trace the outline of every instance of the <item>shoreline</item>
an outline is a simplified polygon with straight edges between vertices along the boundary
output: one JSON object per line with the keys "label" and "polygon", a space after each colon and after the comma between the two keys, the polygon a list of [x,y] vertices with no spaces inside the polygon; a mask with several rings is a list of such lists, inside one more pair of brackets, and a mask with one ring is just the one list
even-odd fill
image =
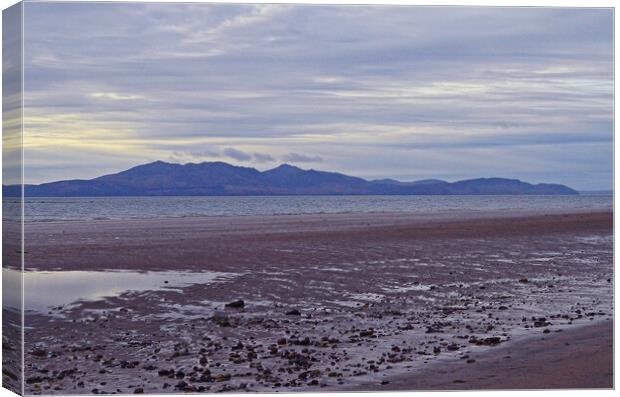
{"label": "shoreline", "polygon": [[[367,218],[371,219],[378,218],[394,219],[399,218],[427,222],[431,222],[451,220],[474,220],[478,219],[511,218],[562,215],[575,215],[596,214],[613,212],[613,207],[609,208],[595,208],[555,209],[551,208],[543,209],[498,209],[488,210],[484,209],[466,210],[442,210],[418,212],[414,211],[354,211],[332,212],[286,213],[259,214],[199,215],[167,216],[155,217],[136,217],[118,218],[98,217],[84,220],[70,219],[25,220],[25,226],[45,225],[80,224],[90,224],[114,225],[120,223],[130,223],[143,224],[181,221],[187,221],[194,223],[231,220],[236,218],[250,222],[259,222],[267,219],[283,221],[290,220],[312,220],[316,218],[333,217],[345,220],[349,218]],[[11,222],[10,218],[4,221]]]}

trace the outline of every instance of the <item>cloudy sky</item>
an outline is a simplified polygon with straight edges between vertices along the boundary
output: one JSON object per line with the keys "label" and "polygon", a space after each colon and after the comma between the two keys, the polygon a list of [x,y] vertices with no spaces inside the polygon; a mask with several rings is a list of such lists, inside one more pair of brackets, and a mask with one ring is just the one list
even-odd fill
{"label": "cloudy sky", "polygon": [[484,176],[519,178],[530,182],[560,182],[579,189],[609,189],[612,185],[613,133],[613,17],[611,9],[373,7],[362,6],[26,3],[25,14],[25,110],[26,182],[35,183],[68,178],[90,178],[154,160],[177,162],[223,161],[264,170],[285,162],[308,168],[338,171],[371,179],[388,177],[406,180],[438,177],[449,181]]}

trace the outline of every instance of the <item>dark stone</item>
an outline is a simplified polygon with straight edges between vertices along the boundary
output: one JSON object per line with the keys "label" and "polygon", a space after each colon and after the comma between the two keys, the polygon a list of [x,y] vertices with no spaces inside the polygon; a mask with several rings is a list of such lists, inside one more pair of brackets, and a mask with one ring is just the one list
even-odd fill
{"label": "dark stone", "polygon": [[370,329],[362,331],[359,333],[360,337],[370,337],[374,335],[374,331],[373,329]]}
{"label": "dark stone", "polygon": [[242,300],[238,300],[229,303],[225,305],[225,307],[230,308],[244,308],[245,304],[246,303]]}
{"label": "dark stone", "polygon": [[213,382],[214,379],[210,376],[206,374],[203,374],[198,380],[198,382]]}
{"label": "dark stone", "polygon": [[309,337],[305,337],[304,339],[299,340],[294,344],[304,346],[308,346],[312,343],[311,342]]}
{"label": "dark stone", "polygon": [[449,351],[454,351],[459,350],[460,347],[455,343],[453,343],[449,345],[448,344],[447,349]]}
{"label": "dark stone", "polygon": [[300,316],[301,314],[301,312],[297,309],[293,309],[291,310],[287,312],[286,311],[286,315],[291,315]]}
{"label": "dark stone", "polygon": [[46,379],[41,377],[35,376],[34,377],[30,377],[26,379],[26,383],[28,384],[39,383],[43,382]]}
{"label": "dark stone", "polygon": [[30,355],[37,357],[45,357],[47,356],[47,352],[45,350],[41,349],[34,349],[29,352]]}
{"label": "dark stone", "polygon": [[167,377],[174,374],[174,370],[169,370],[163,369],[158,371],[158,375],[162,377]]}
{"label": "dark stone", "polygon": [[477,345],[494,346],[502,342],[500,337],[489,337],[482,339],[478,339],[475,337],[471,337],[469,341],[471,343],[473,343]]}

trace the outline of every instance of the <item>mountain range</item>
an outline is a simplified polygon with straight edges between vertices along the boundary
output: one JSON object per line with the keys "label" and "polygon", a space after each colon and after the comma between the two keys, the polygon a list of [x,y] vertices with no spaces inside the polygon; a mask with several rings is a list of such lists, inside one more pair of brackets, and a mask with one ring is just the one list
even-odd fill
{"label": "mountain range", "polygon": [[[230,196],[253,195],[502,195],[506,194],[529,195],[571,195],[579,193],[565,185],[551,184],[530,184],[516,179],[494,178],[482,178],[466,180],[451,183],[436,179],[428,179],[411,182],[403,182],[392,179],[368,180],[339,173],[303,169],[287,164],[262,172],[253,168],[236,166],[222,162],[211,162],[180,164],[157,161],[112,174],[88,180],[66,180],[36,185],[24,185],[26,197],[135,196]],[[15,197],[20,195],[20,185],[3,186],[3,195]]]}

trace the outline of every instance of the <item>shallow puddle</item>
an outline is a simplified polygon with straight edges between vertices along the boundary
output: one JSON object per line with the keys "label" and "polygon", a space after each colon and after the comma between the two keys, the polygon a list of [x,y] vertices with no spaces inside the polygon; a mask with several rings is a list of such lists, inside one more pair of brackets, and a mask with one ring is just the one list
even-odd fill
{"label": "shallow puddle", "polygon": [[[238,274],[219,272],[175,272],[171,271],[155,272],[101,271],[29,271],[23,273],[25,290],[24,305],[26,310],[39,311],[47,311],[49,308],[63,306],[81,301],[91,301],[109,297],[117,296],[129,291],[139,292],[144,291],[168,289],[175,289],[194,284],[208,284],[229,279]],[[19,288],[21,272],[15,270],[3,269],[4,288]],[[19,307],[19,293],[9,293],[4,296],[9,297],[4,306]]]}

